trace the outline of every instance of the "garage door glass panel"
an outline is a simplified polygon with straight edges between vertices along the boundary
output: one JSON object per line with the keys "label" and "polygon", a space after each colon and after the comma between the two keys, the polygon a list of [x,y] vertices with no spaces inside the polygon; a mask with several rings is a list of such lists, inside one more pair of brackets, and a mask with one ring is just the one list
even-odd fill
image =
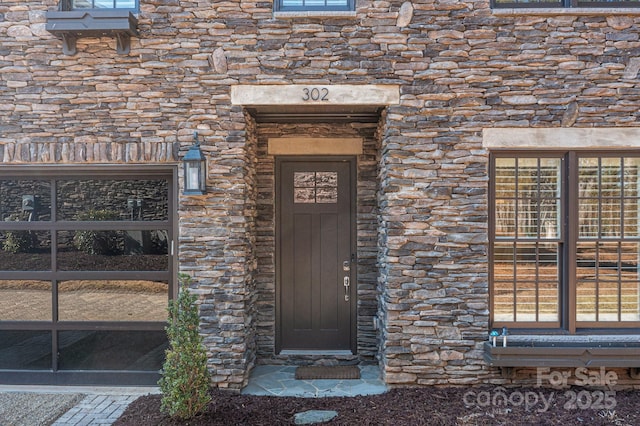
{"label": "garage door glass panel", "polygon": [[58,219],[68,221],[168,221],[168,182],[164,180],[97,180],[68,180],[58,181],[56,186]]}
{"label": "garage door glass panel", "polygon": [[0,369],[33,370],[46,370],[51,368],[52,360],[52,346],[51,341],[52,337],[50,331],[8,330],[0,330]]}
{"label": "garage door glass panel", "polygon": [[0,321],[52,321],[52,294],[50,281],[28,280],[19,280],[0,280]]}
{"label": "garage door glass panel", "polygon": [[47,231],[33,231],[25,229],[18,229],[7,231],[0,231],[0,271],[46,271],[51,270],[51,233]]}
{"label": "garage door glass panel", "polygon": [[153,322],[166,321],[167,317],[168,291],[168,283],[160,281],[138,280],[71,280],[59,282],[58,289],[59,321],[149,321]]}
{"label": "garage door glass panel", "polygon": [[168,248],[169,244],[167,230],[120,230],[91,229],[87,230],[65,231],[58,232],[58,269],[66,271],[164,271],[168,270],[169,264]]}
{"label": "garage door glass panel", "polygon": [[49,181],[37,180],[0,180],[0,220],[5,221],[47,221],[51,220],[51,185]]}
{"label": "garage door glass panel", "polygon": [[161,369],[164,357],[164,353],[168,346],[166,336],[163,331],[77,331],[60,331],[58,335],[60,348],[59,353],[59,369],[64,370],[119,370],[156,371]]}

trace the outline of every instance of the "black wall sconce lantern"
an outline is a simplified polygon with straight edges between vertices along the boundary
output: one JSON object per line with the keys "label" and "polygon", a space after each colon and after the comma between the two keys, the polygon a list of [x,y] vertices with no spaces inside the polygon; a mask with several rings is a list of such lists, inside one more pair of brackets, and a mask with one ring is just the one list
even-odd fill
{"label": "black wall sconce lantern", "polygon": [[183,194],[188,195],[201,195],[205,193],[206,189],[206,160],[200,148],[200,144],[198,140],[198,133],[194,131],[194,143],[183,158],[184,168],[184,182],[185,184]]}

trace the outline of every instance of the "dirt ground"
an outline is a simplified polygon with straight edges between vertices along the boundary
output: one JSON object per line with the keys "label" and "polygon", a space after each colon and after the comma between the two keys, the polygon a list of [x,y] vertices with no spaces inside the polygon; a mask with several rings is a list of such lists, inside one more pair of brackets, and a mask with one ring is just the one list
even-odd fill
{"label": "dirt ground", "polygon": [[160,395],[143,396],[132,403],[115,424],[119,426],[174,425],[293,425],[293,415],[308,410],[335,410],[339,415],[325,425],[388,425],[401,426],[424,425],[457,425],[461,426],[486,425],[640,425],[640,391],[614,391],[580,388],[560,389],[483,387],[449,388],[424,387],[420,388],[393,389],[383,395],[331,398],[303,398],[248,396],[213,390],[213,400],[206,412],[189,421],[174,421],[160,412]]}

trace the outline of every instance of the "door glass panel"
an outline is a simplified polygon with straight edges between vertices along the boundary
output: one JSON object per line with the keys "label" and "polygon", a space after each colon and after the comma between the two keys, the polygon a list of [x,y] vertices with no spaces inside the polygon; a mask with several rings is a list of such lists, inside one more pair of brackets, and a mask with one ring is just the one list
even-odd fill
{"label": "door glass panel", "polygon": [[294,188],[294,203],[315,203],[315,188]]}
{"label": "door glass panel", "polygon": [[49,181],[33,180],[0,180],[0,221],[49,221],[51,218],[51,186]]}
{"label": "door glass panel", "polygon": [[47,370],[52,368],[52,333],[48,331],[6,330],[0,330],[0,369],[39,370]]}
{"label": "door glass panel", "polygon": [[141,321],[162,322],[167,320],[168,293],[168,283],[160,281],[134,280],[72,280],[60,282],[58,287],[59,321]]}
{"label": "door glass panel", "polygon": [[59,335],[59,369],[64,370],[116,370],[139,371],[157,371],[161,369],[168,344],[165,331],[60,331]]}
{"label": "door glass panel", "polygon": [[72,221],[112,221],[116,220],[139,221],[168,221],[168,180],[97,180],[65,180],[57,182],[57,212],[59,220]]}
{"label": "door glass panel", "polygon": [[337,203],[338,181],[337,172],[294,172],[294,203]]}
{"label": "door glass panel", "polygon": [[58,231],[58,256],[57,260],[59,269],[69,271],[166,271],[169,264],[167,231],[163,230],[81,230],[77,231]]}
{"label": "door glass panel", "polygon": [[5,271],[44,271],[51,270],[51,244],[50,233],[46,231],[12,230],[10,231],[0,231],[0,270]]}
{"label": "door glass panel", "polygon": [[0,280],[0,321],[52,321],[52,289],[51,282],[47,281],[31,280]]}

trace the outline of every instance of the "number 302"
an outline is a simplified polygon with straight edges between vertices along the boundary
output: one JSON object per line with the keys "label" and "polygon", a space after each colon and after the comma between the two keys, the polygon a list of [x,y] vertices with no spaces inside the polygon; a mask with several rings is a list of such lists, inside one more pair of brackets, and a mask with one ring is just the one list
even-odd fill
{"label": "number 302", "polygon": [[327,88],[303,88],[303,94],[302,101],[329,101],[328,97],[329,91]]}

